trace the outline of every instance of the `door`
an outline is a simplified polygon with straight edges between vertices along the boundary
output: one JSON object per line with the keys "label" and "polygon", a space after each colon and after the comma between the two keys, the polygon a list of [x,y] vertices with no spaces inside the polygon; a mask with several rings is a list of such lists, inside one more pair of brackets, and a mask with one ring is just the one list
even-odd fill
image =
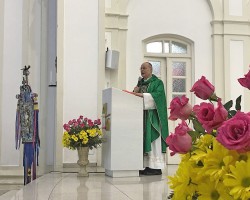
{"label": "door", "polygon": [[[168,107],[169,108],[171,100],[175,97],[181,97],[182,95],[186,95],[189,99],[190,97],[190,93],[186,92],[191,88],[191,63],[189,58],[183,58],[175,57],[177,58],[155,57],[145,57],[145,59],[151,63],[153,67],[153,74],[154,74],[163,81],[165,88],[166,95],[167,101],[167,109]],[[180,161],[179,155],[171,156],[170,157],[170,152],[168,148],[166,156],[167,156],[167,164],[178,164]],[[174,129],[180,122],[179,120],[175,121],[172,121],[168,120],[169,129],[169,133],[174,133]],[[168,117],[170,114],[170,110],[168,109]]]}

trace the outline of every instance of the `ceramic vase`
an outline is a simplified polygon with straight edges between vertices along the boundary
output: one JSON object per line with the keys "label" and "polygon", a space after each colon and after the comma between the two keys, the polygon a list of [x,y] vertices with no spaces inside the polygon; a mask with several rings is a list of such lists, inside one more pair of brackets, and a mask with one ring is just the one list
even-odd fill
{"label": "ceramic vase", "polygon": [[89,147],[79,147],[77,148],[78,154],[79,161],[78,159],[77,163],[80,167],[80,169],[78,173],[78,176],[89,176],[88,172],[87,171],[86,166],[87,166],[89,162],[88,159]]}

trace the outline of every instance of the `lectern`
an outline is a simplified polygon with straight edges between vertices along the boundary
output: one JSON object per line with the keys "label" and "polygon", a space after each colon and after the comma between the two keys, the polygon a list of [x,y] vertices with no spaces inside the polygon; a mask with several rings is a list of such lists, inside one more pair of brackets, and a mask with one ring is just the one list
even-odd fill
{"label": "lectern", "polygon": [[105,169],[105,175],[113,177],[124,177],[139,176],[139,172],[143,167],[143,99],[134,95],[115,88],[109,88],[104,90],[102,96],[103,108],[103,116],[102,121],[105,128],[103,132],[105,140],[102,145],[102,165]]}

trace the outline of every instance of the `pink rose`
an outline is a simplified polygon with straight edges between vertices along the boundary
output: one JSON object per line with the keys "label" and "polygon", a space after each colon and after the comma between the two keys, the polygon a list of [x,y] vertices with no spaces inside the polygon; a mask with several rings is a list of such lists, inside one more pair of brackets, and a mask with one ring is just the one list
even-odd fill
{"label": "pink rose", "polygon": [[63,127],[68,133],[70,130],[70,126],[68,124],[64,124]]}
{"label": "pink rose", "polygon": [[219,127],[217,131],[217,135],[216,139],[225,147],[228,149],[232,150],[236,150],[239,152],[245,152],[250,150],[250,113],[247,114],[239,111],[240,112],[237,112],[235,116],[228,120],[223,123],[221,127]]}
{"label": "pink rose", "polygon": [[98,119],[94,121],[94,124],[99,125],[101,124],[101,120],[99,119]]}
{"label": "pink rose", "polygon": [[188,102],[189,100],[184,94],[181,98],[177,97],[173,98],[170,104],[170,114],[169,119],[172,120],[177,120],[178,118],[183,120],[187,120],[190,115],[192,111],[192,107]]}
{"label": "pink rose", "polygon": [[72,125],[76,128],[78,125],[78,123],[76,122]]}
{"label": "pink rose", "polygon": [[221,100],[219,97],[218,102],[218,107],[215,109],[213,104],[209,103],[204,103],[204,102],[199,105],[195,105],[193,109],[194,112],[196,113],[198,121],[201,123],[203,128],[209,133],[211,133],[213,130],[214,129],[218,128],[227,118],[228,114],[227,110],[224,107],[221,102]]}
{"label": "pink rose", "polygon": [[172,152],[169,154],[172,156],[176,154],[177,153],[184,154],[188,152],[191,149],[192,145],[192,139],[190,135],[187,132],[192,130],[189,128],[184,120],[182,120],[182,123],[178,125],[175,129],[175,133],[174,134],[170,134],[166,139],[166,143],[168,144],[169,148]]}
{"label": "pink rose", "polygon": [[213,94],[215,89],[213,85],[203,76],[202,75],[201,79],[200,79],[197,81],[195,83],[190,91],[190,92],[194,92],[195,95],[200,98],[204,100],[206,100],[210,98]]}
{"label": "pink rose", "polygon": [[247,88],[250,89],[250,69],[248,73],[244,75],[246,77],[242,78],[239,78],[238,81],[242,86]]}
{"label": "pink rose", "polygon": [[89,119],[88,120],[88,126],[93,127],[94,125],[93,121]]}

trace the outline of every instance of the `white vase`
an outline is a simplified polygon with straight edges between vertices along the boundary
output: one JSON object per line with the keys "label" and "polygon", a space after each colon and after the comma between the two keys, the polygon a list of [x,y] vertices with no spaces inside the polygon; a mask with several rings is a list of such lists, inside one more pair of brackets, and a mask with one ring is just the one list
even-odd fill
{"label": "white vase", "polygon": [[78,159],[77,163],[80,167],[80,169],[78,173],[78,176],[89,176],[88,171],[87,173],[86,167],[89,162],[88,159],[89,147],[79,147],[78,149],[77,147],[78,155],[79,161]]}

